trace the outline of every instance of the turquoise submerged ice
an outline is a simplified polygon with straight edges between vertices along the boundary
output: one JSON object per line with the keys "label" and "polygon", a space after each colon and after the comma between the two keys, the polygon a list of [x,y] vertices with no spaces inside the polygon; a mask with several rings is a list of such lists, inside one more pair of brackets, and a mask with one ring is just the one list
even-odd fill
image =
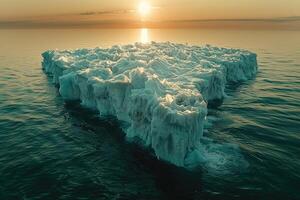
{"label": "turquoise submerged ice", "polygon": [[58,51],[47,51],[42,54],[43,58],[42,64],[45,72],[53,75],[53,81],[60,86],[59,92],[65,100],[80,100],[82,105],[99,111],[101,115],[114,115],[120,120],[128,122],[131,126],[125,131],[128,138],[137,137],[153,149],[158,159],[168,161],[178,166],[184,166],[186,158],[201,144],[200,140],[203,135],[203,127],[207,112],[207,101],[223,99],[225,95],[224,90],[226,83],[242,81],[252,78],[257,73],[257,65],[256,54],[243,50],[223,48],[208,46],[193,46],[169,43],[153,43],[143,44],[139,43],[121,46],[114,46],[107,48],[82,49]]}

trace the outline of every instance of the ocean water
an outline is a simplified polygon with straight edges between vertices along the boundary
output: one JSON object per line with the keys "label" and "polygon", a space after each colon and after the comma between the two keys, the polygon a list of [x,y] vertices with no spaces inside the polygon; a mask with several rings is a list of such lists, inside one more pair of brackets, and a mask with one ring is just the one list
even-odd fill
{"label": "ocean water", "polygon": [[[233,199],[300,199],[300,31],[208,30],[155,30],[141,29],[119,30],[0,30],[0,200],[17,199]],[[227,47],[244,48],[258,53],[259,71],[254,79],[240,84],[228,85],[226,92],[228,96],[220,107],[208,110],[210,123],[205,130],[205,136],[210,139],[209,144],[211,148],[203,165],[191,170],[182,169],[156,159],[149,151],[127,141],[118,121],[108,118],[99,118],[97,114],[83,108],[76,104],[65,104],[60,96],[57,89],[41,69],[41,52],[50,49],[64,49],[103,46],[136,42],[167,41],[194,44],[209,44]]]}

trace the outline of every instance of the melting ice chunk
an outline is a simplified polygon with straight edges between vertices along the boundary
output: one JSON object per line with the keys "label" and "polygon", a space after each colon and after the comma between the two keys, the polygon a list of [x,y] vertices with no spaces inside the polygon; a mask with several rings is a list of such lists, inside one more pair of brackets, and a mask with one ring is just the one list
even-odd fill
{"label": "melting ice chunk", "polygon": [[244,50],[221,48],[209,46],[192,46],[180,44],[153,42],[149,44],[136,43],[131,45],[117,46],[104,49],[100,48],[57,51],[47,51],[42,54],[43,58],[42,66],[46,73],[53,74],[53,82],[60,85],[60,93],[65,100],[80,100],[82,105],[99,111],[101,115],[114,115],[120,120],[128,122],[130,126],[126,131],[127,137],[138,137],[148,146],[152,148],[158,158],[168,161],[178,166],[185,166],[187,155],[193,155],[193,150],[198,149],[195,155],[199,155],[199,147],[203,132],[204,121],[207,114],[207,102],[221,99],[225,96],[224,89],[227,82],[234,82],[246,80],[251,78],[257,73],[257,65],[256,54]]}

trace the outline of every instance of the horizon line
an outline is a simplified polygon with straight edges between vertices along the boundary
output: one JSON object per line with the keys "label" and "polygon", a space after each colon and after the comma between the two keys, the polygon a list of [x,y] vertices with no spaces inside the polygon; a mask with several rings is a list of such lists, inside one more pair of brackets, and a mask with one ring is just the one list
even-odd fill
{"label": "horizon line", "polygon": [[0,20],[0,29],[32,29],[47,28],[51,29],[58,28],[64,28],[68,29],[73,28],[80,28],[84,29],[89,28],[118,28],[122,29],[127,28],[191,28],[248,28],[271,29],[285,29],[300,30],[300,16],[289,16],[285,17],[265,18],[235,18],[213,19],[193,19],[171,20],[152,21],[132,20],[70,20],[58,21],[54,19],[42,20],[31,20],[27,19],[23,20]]}

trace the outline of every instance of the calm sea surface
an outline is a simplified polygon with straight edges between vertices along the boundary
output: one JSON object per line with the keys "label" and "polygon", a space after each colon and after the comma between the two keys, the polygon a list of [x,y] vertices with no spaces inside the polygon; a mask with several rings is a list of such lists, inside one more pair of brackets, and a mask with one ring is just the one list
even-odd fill
{"label": "calm sea surface", "polygon": [[[133,30],[0,30],[0,200],[17,199],[231,199],[300,199],[300,31],[240,31],[218,30]],[[117,44],[124,44],[138,41],[145,42],[154,40],[194,44],[208,44],[247,49],[258,53],[259,71],[255,79],[236,85],[230,85],[226,90],[228,96],[223,105],[216,109],[211,109],[209,115],[212,122],[205,132],[205,136],[212,139],[213,143],[207,167],[200,167],[192,171],[178,168],[155,159],[150,152],[126,141],[118,122],[113,119],[104,119],[76,104],[72,105],[65,104],[50,79],[41,70],[41,52],[50,49],[66,49],[101,46],[105,47]],[[233,150],[225,145],[234,146]]]}

